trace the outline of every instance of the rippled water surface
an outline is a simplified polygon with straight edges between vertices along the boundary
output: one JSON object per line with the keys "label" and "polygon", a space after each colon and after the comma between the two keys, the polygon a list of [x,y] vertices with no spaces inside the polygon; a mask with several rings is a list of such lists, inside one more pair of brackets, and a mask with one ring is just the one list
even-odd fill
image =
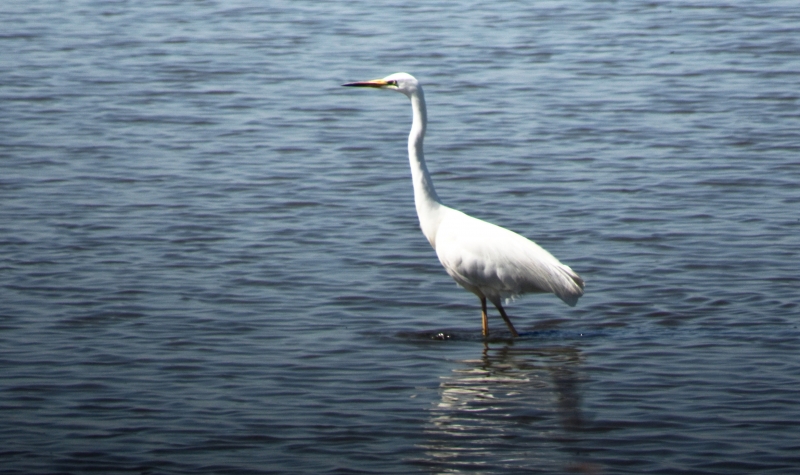
{"label": "rippled water surface", "polygon": [[[800,463],[800,316],[797,269],[800,246],[800,13],[795,2],[493,2],[128,2],[11,0],[0,6],[0,427],[1,473],[593,473],[795,473]],[[417,227],[406,155],[410,107],[399,93],[341,88],[340,83],[384,76],[397,71],[413,72],[426,86],[430,121],[426,152],[438,191],[447,204],[532,237],[587,279],[586,296],[572,309],[551,295],[528,296],[507,307],[522,337],[512,341],[498,316],[490,316],[491,339],[481,338],[479,300],[454,285]]]}

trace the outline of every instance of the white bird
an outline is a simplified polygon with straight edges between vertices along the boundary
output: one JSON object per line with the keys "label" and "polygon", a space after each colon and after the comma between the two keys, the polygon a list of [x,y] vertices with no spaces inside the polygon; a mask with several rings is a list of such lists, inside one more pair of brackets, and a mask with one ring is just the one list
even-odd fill
{"label": "white bird", "polygon": [[570,306],[574,306],[583,294],[584,282],[579,275],[531,240],[509,230],[473,217],[442,204],[436,192],[423,156],[423,142],[427,121],[426,106],[422,87],[416,78],[406,73],[395,73],[384,78],[367,81],[348,83],[342,86],[379,88],[401,92],[410,99],[413,113],[412,125],[408,140],[408,151],[412,177],[416,210],[422,231],[433,248],[446,271],[459,285],[477,295],[481,300],[483,336],[489,336],[486,299],[494,304],[515,338],[518,334],[501,304],[503,299],[530,293],[553,293]]}

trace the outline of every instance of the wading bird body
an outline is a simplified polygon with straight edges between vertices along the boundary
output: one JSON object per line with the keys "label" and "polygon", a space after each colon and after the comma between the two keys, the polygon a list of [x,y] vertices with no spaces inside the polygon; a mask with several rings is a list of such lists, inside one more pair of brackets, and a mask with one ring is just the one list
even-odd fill
{"label": "wading bird body", "polygon": [[487,299],[495,305],[514,337],[518,334],[502,306],[502,299],[529,293],[553,293],[573,307],[583,294],[584,282],[577,274],[537,244],[518,234],[443,205],[436,192],[423,156],[423,141],[427,123],[426,105],[422,88],[416,78],[406,73],[396,73],[382,79],[344,84],[353,87],[368,87],[393,90],[403,93],[411,100],[413,116],[408,142],[408,149],[416,208],[422,230],[448,274],[461,286],[478,296],[481,302],[483,334],[488,337]]}

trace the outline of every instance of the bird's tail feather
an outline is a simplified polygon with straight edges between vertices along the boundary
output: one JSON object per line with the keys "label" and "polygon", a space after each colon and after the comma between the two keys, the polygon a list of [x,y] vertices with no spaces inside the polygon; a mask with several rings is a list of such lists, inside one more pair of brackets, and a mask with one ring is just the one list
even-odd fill
{"label": "bird's tail feather", "polygon": [[563,285],[559,286],[558,288],[554,289],[554,293],[563,301],[571,307],[575,306],[584,292],[585,283],[583,279],[569,267],[562,264],[562,266],[558,269],[563,277],[562,281]]}

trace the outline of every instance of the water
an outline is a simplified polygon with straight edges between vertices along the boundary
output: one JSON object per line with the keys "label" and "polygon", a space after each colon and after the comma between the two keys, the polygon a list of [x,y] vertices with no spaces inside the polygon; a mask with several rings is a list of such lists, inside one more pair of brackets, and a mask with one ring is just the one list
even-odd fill
{"label": "water", "polygon": [[[717,2],[500,2],[489,6],[476,2],[166,2],[6,2],[0,8],[0,349],[0,464],[2,473],[694,473],[794,473],[800,462],[800,342],[797,264],[800,247],[800,120],[797,78],[800,73],[800,15],[793,1],[734,5]],[[426,151],[437,188],[445,203],[533,238],[586,278],[588,292],[574,309],[549,296],[529,296],[508,306],[521,338],[511,341],[499,317],[491,316],[492,339],[481,339],[478,300],[451,283],[417,227],[405,148],[411,110],[400,94],[340,88],[342,82],[380,77],[398,71],[413,72],[426,86],[430,120]]]}

